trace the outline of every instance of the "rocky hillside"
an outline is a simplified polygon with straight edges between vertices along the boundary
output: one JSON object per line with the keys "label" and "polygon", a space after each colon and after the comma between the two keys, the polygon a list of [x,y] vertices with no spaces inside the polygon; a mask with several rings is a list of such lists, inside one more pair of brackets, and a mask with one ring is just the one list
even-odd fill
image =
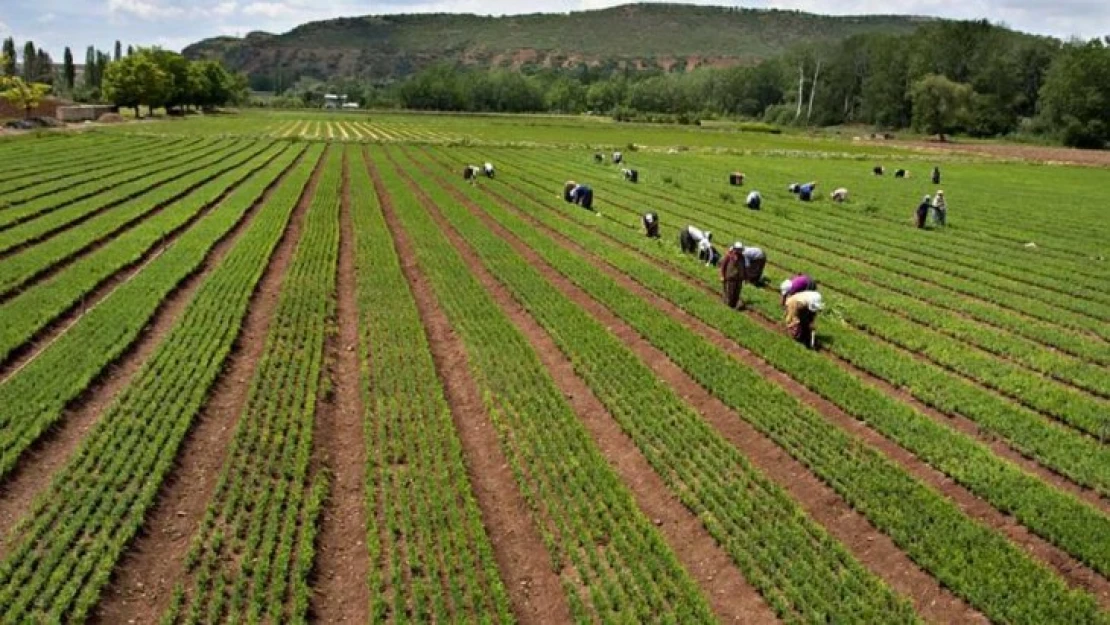
{"label": "rocky hillside", "polygon": [[344,18],[304,24],[283,35],[255,32],[243,38],[222,37],[203,40],[184,49],[186,57],[220,59],[234,70],[248,72],[254,84],[276,81],[288,83],[304,74],[322,78],[339,76],[384,79],[405,76],[441,60],[479,66],[521,68],[529,65],[573,67],[583,62],[593,66],[677,69],[692,69],[701,65],[724,66],[750,62],[777,54],[800,42],[833,41],[864,32],[908,33],[927,18],[896,16],[831,17],[792,11],[762,10],[666,4],[635,4],[594,11],[491,17],[466,14],[385,15]]}

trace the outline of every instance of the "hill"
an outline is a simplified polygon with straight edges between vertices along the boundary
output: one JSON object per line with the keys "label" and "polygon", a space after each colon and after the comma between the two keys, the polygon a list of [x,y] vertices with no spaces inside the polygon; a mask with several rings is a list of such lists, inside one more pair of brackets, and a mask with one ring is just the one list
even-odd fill
{"label": "hill", "polygon": [[834,41],[865,32],[908,33],[928,18],[901,16],[823,16],[795,11],[763,10],[666,4],[632,4],[600,10],[559,14],[536,14],[495,17],[466,14],[403,14],[342,18],[305,24],[281,35],[255,32],[243,38],[221,37],[204,40],[184,49],[186,57],[223,60],[231,69],[248,73],[256,83],[280,76],[289,81],[303,74],[323,78],[339,76],[384,79],[405,76],[440,60],[478,66],[520,68],[525,66],[572,67],[582,63],[597,66],[674,69],[691,69],[703,65],[725,66],[753,62],[779,53],[800,42]]}

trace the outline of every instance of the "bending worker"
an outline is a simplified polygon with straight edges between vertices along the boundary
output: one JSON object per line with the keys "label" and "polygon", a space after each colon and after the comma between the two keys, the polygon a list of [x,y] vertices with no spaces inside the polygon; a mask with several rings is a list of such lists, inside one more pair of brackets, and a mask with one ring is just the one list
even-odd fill
{"label": "bending worker", "polygon": [[642,217],[642,223],[645,231],[645,235],[649,238],[660,238],[659,229],[659,222],[658,215],[653,212],[647,212]]}
{"label": "bending worker", "polygon": [[744,280],[754,285],[760,285],[763,280],[763,275],[766,263],[766,256],[763,250],[757,247],[747,247],[742,249],[742,257],[744,269]]}
{"label": "bending worker", "polygon": [[622,168],[621,172],[625,180],[635,183],[639,182],[638,181],[638,170],[626,168]]}
{"label": "bending worker", "polygon": [[484,175],[488,178],[492,179],[495,177],[495,173],[494,166],[489,162],[485,162],[483,168]]}
{"label": "bending worker", "polygon": [[762,199],[760,192],[758,190],[754,190],[748,194],[746,201],[746,206],[752,210],[760,210]]}
{"label": "bending worker", "polygon": [[564,186],[564,192],[563,197],[566,202],[576,204],[588,210],[592,210],[592,204],[593,194],[592,190],[589,186],[579,184],[573,181],[567,181]]}
{"label": "bending worker", "polygon": [[464,168],[463,172],[463,176],[464,180],[472,181],[476,181],[479,172],[479,168],[475,165],[469,165]]}
{"label": "bending worker", "polygon": [[937,226],[945,226],[946,222],[947,206],[943,190],[938,190],[934,198],[933,205],[934,220]]}
{"label": "bending worker", "polygon": [[835,190],[830,194],[830,198],[835,202],[842,203],[848,199],[848,191],[845,187],[840,187]]}
{"label": "bending worker", "polygon": [[805,274],[799,274],[790,279],[783,281],[780,286],[781,301],[781,305],[785,306],[787,300],[795,294],[807,291],[815,291],[817,288],[817,283],[813,278]]}
{"label": "bending worker", "polygon": [[690,224],[679,233],[680,247],[684,253],[692,254],[696,254],[699,260],[704,260],[707,266],[712,265],[717,265],[719,260],[719,254],[711,244],[712,232],[708,231],[704,232]]}
{"label": "bending worker", "polygon": [[786,315],[785,320],[788,332],[795,340],[811,349],[816,347],[816,316],[824,307],[821,294],[816,291],[804,291],[793,295],[786,300]]}
{"label": "bending worker", "polygon": [[813,193],[817,185],[816,181],[801,184],[797,189],[799,199],[808,203],[812,198]]}
{"label": "bending worker", "polygon": [[925,195],[922,201],[917,208],[915,212],[916,227],[920,229],[925,227],[927,216],[932,207],[931,201],[929,195]]}
{"label": "bending worker", "polygon": [[730,248],[723,258],[720,264],[720,271],[722,286],[722,298],[727,307],[738,310],[741,306],[741,292],[746,270],[745,266],[746,260],[743,255],[745,250],[742,243],[737,240]]}

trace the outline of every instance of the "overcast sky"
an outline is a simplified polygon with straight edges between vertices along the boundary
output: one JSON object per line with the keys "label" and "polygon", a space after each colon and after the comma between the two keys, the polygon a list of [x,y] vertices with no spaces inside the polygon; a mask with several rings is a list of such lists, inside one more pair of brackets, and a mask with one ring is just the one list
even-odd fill
{"label": "overcast sky", "polygon": [[[0,37],[15,36],[20,47],[28,39],[45,48],[60,62],[64,46],[71,46],[79,63],[83,61],[84,48],[92,43],[109,52],[116,38],[127,44],[156,45],[175,50],[195,41],[215,35],[243,35],[256,29],[280,34],[303,22],[334,17],[403,12],[464,12],[494,15],[525,12],[557,12],[589,9],[624,4],[616,0],[547,0],[523,3],[516,0],[390,0],[374,3],[354,0],[0,0]],[[856,14],[895,13],[969,19],[982,18],[1006,24],[1015,29],[1066,38],[1074,36],[1089,38],[1110,35],[1110,0],[902,0],[751,0],[742,6],[793,9],[829,14]],[[717,0],[698,4],[728,4]]]}

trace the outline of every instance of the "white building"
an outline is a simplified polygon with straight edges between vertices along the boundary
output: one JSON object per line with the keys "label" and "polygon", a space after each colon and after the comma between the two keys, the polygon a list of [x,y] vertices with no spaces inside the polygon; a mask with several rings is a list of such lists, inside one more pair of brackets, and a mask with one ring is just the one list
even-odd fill
{"label": "white building", "polygon": [[328,109],[332,109],[345,108],[347,103],[347,94],[340,95],[327,93],[324,96],[324,104],[323,108]]}

